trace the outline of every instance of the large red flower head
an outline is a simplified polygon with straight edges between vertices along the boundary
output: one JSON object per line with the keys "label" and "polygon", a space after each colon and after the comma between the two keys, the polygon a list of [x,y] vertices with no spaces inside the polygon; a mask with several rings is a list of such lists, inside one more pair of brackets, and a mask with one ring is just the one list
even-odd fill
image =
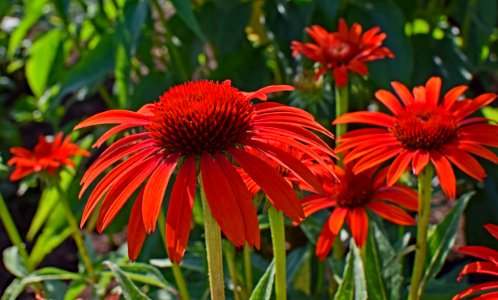
{"label": "large red flower head", "polygon": [[[95,144],[100,145],[113,134],[132,127],[142,127],[142,132],[130,135],[117,141],[109,147],[89,169],[83,177],[81,195],[103,171],[125,158],[99,181],[90,196],[82,217],[82,224],[86,222],[91,212],[102,199],[102,204],[97,225],[99,231],[104,230],[135,191],[140,190],[132,210],[129,223],[129,255],[133,260],[137,257],[146,234],[154,230],[168,183],[173,172],[177,169],[178,173],[172,187],[167,214],[166,234],[169,256],[173,262],[179,262],[184,254],[190,230],[193,203],[196,192],[196,178],[199,173],[208,203],[214,217],[227,238],[239,247],[247,242],[251,246],[259,247],[260,240],[257,214],[250,195],[235,166],[242,168],[272,200],[274,205],[293,220],[299,221],[305,218],[298,199],[291,187],[273,167],[252,152],[256,151],[313,183],[304,165],[289,154],[274,146],[272,142],[282,143],[300,149],[309,155],[318,157],[310,145],[333,156],[333,151],[309,129],[315,130],[329,137],[333,135],[316,122],[311,115],[302,110],[271,102],[254,104],[250,101],[255,98],[265,100],[268,93],[293,90],[290,86],[269,86],[252,93],[244,93],[231,86],[230,82],[218,83],[207,81],[185,83],[169,89],[156,103],[144,106],[140,111],[113,110],[97,114],[75,127],[80,128],[100,124],[119,124],[103,135]],[[246,152],[248,146],[253,150]]]}
{"label": "large red flower head", "polygon": [[370,112],[364,111],[345,114],[335,120],[333,124],[354,123],[362,123],[381,127],[354,130],[342,136],[338,141],[340,145],[336,148],[337,152],[348,151],[345,160],[358,160],[352,172],[357,173],[382,163],[391,158],[396,157],[390,166],[387,176],[387,185],[393,185],[411,163],[414,174],[419,174],[430,161],[434,165],[443,191],[451,199],[455,199],[456,181],[451,163],[480,182],[486,175],[482,166],[471,154],[479,156],[494,162],[498,162],[498,158],[494,153],[483,146],[498,147],[498,126],[490,124],[484,117],[468,117],[482,107],[494,101],[496,94],[486,93],[474,99],[457,100],[466,90],[467,86],[458,86],[447,92],[440,103],[441,78],[432,76],[425,85],[414,88],[412,93],[403,85],[395,81],[392,85],[401,102],[391,93],[385,90],[378,90],[375,95],[395,116],[379,112]]}
{"label": "large red flower head", "polygon": [[339,19],[339,27],[337,32],[328,32],[320,26],[314,25],[305,30],[316,43],[305,43],[293,41],[291,47],[293,51],[293,55],[300,53],[308,58],[321,64],[321,67],[315,77],[317,78],[322,74],[328,70],[333,72],[335,82],[336,86],[341,87],[346,85],[348,80],[348,71],[350,70],[364,76],[368,74],[368,69],[365,63],[371,61],[387,57],[394,58],[393,54],[388,48],[381,46],[387,35],[381,32],[379,27],[373,27],[362,34],[362,28],[360,24],[354,23],[349,29],[344,19]]}
{"label": "large red flower head", "polygon": [[401,208],[418,211],[418,202],[417,193],[410,188],[400,185],[386,186],[385,181],[387,170],[383,169],[378,172],[373,168],[357,174],[353,173],[350,165],[346,165],[345,169],[336,166],[335,170],[338,180],[327,176],[320,177],[323,181],[324,193],[308,196],[303,199],[302,203],[306,217],[322,209],[333,208],[332,213],[324,225],[317,242],[316,255],[323,260],[331,250],[335,237],[340,231],[345,221],[351,231],[352,236],[357,246],[362,247],[365,243],[368,232],[368,216],[366,210],[369,209],[383,218],[400,225],[415,225],[415,220]]}
{"label": "large red flower head", "polygon": [[74,167],[74,163],[71,161],[71,157],[78,155],[90,156],[88,152],[82,149],[80,149],[78,145],[70,142],[70,137],[63,138],[63,133],[58,133],[53,139],[46,136],[40,136],[33,150],[28,149],[21,147],[14,147],[10,148],[10,152],[14,155],[7,163],[10,166],[15,165],[15,169],[12,173],[9,178],[11,181],[15,181],[25,177],[33,173],[41,173],[45,172],[50,175],[54,175],[64,166]]}
{"label": "large red flower head", "polygon": [[[467,264],[462,270],[457,280],[460,281],[464,275],[476,273],[498,276],[498,251],[482,246],[463,246],[458,249],[458,252],[475,257],[476,258],[484,260]],[[472,297],[472,299],[490,299],[488,300],[498,299],[498,280],[475,285],[459,293],[453,297],[453,300],[463,299],[477,292],[480,296]],[[485,227],[492,236],[496,239],[498,239],[498,225],[487,224]]]}

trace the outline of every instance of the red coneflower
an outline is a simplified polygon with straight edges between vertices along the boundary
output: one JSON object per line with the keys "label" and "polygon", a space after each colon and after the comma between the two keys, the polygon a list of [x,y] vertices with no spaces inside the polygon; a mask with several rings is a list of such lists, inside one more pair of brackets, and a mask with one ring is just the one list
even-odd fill
{"label": "red coneflower", "polygon": [[381,32],[380,27],[373,27],[362,34],[362,28],[360,24],[354,23],[349,29],[344,19],[339,19],[339,27],[337,32],[328,32],[320,26],[314,25],[305,30],[316,43],[305,43],[293,41],[291,47],[293,51],[293,55],[300,53],[308,58],[321,64],[321,67],[315,76],[316,79],[326,71],[332,71],[336,86],[341,87],[346,85],[348,80],[348,70],[350,70],[364,76],[368,74],[368,68],[364,63],[387,57],[394,57],[393,53],[387,48],[382,46],[383,41],[386,39],[387,35]]}
{"label": "red coneflower", "polygon": [[441,81],[440,77],[431,77],[425,86],[414,87],[412,94],[402,83],[393,82],[392,85],[401,102],[391,93],[385,90],[378,90],[375,95],[395,116],[379,112],[360,111],[346,114],[336,119],[333,124],[354,123],[361,123],[378,126],[383,128],[368,128],[351,131],[338,139],[339,145],[336,150],[338,152],[349,151],[344,158],[348,161],[358,159],[352,171],[358,173],[382,163],[391,158],[396,157],[390,166],[387,176],[388,185],[394,184],[411,163],[413,171],[417,176],[430,161],[435,167],[442,189],[449,198],[455,199],[456,180],[451,163],[475,179],[482,181],[486,174],[479,162],[470,153],[498,163],[498,158],[494,153],[483,146],[498,147],[498,126],[487,123],[487,119],[480,117],[466,118],[482,107],[492,102],[497,96],[492,93],[487,93],[472,99],[457,100],[466,90],[467,86],[456,86],[447,93],[439,104]]}
{"label": "red coneflower", "polygon": [[[457,280],[460,281],[463,275],[475,273],[493,275],[498,276],[498,251],[482,246],[463,246],[458,249],[458,252],[485,260],[467,264],[462,270]],[[475,293],[479,293],[480,295],[471,299],[498,299],[498,281],[492,281],[487,283],[478,284],[464,290],[453,297],[453,300],[462,299]],[[498,239],[498,225],[488,224],[484,226],[495,239]],[[489,291],[491,292],[484,294],[481,293]]]}
{"label": "red coneflower", "polygon": [[33,173],[45,172],[50,175],[57,173],[64,166],[74,167],[74,164],[70,158],[77,155],[89,156],[88,152],[82,149],[80,149],[78,145],[70,142],[70,137],[68,136],[63,139],[63,133],[59,133],[52,139],[47,136],[40,136],[33,150],[28,149],[21,147],[14,147],[10,148],[10,152],[14,155],[7,163],[8,167],[15,165],[15,169],[12,173],[9,178],[11,181],[15,181],[25,177]]}
{"label": "red coneflower", "polygon": [[307,196],[303,199],[302,203],[306,217],[322,209],[333,208],[332,212],[324,226],[317,242],[316,254],[320,259],[324,259],[330,251],[336,236],[346,222],[351,231],[352,236],[357,246],[362,247],[365,243],[368,232],[368,221],[367,208],[383,218],[400,225],[415,225],[415,220],[399,206],[414,211],[418,211],[418,199],[416,191],[401,185],[386,186],[385,181],[387,169],[385,168],[376,173],[376,167],[357,174],[353,173],[350,165],[346,164],[345,169],[336,166],[335,170],[338,180],[327,176],[320,177],[323,181],[324,193]]}
{"label": "red coneflower", "polygon": [[318,155],[310,148],[310,144],[333,156],[333,151],[309,129],[315,130],[329,137],[333,135],[316,122],[311,115],[301,110],[276,103],[252,104],[251,100],[257,98],[265,101],[268,93],[293,90],[289,85],[269,86],[252,93],[244,93],[231,86],[230,82],[218,83],[207,81],[185,83],[171,88],[161,96],[158,102],[146,106],[137,112],[122,110],[113,110],[97,114],[78,125],[75,129],[101,124],[120,124],[107,132],[96,144],[101,144],[110,136],[122,130],[132,127],[142,127],[143,131],[118,140],[106,150],[84,175],[81,195],[104,170],[126,157],[125,161],[115,166],[97,185],[90,196],[81,221],[83,225],[99,201],[103,199],[97,225],[99,231],[104,230],[133,193],[142,186],[132,210],[129,223],[129,255],[133,260],[137,257],[146,234],[154,230],[168,182],[174,170],[179,170],[171,192],[167,214],[166,234],[169,256],[172,261],[178,263],[183,255],[188,241],[194,197],[196,193],[196,179],[199,172],[208,203],[214,217],[227,238],[237,246],[247,244],[258,247],[260,242],[257,214],[249,193],[234,165],[240,166],[272,200],[273,205],[295,221],[301,221],[304,215],[297,197],[289,185],[275,169],[263,160],[247,151],[245,147],[250,147],[299,175],[312,185],[316,181],[305,171],[305,166],[285,152],[272,145],[271,141],[291,145],[314,157]]}

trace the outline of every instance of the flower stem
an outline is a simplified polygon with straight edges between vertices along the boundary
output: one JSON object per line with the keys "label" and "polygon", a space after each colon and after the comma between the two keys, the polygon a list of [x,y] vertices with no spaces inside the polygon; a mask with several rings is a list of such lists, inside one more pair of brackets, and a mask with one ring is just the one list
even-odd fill
{"label": "flower stem", "polygon": [[[349,94],[348,85],[346,85],[342,87],[335,87],[335,94],[336,114],[336,118],[337,118],[344,114],[348,112],[349,100]],[[347,124],[336,124],[336,135],[335,137],[336,139],[343,135],[347,130]]]}
{"label": "flower stem", "polygon": [[3,197],[0,192],[0,218],[9,237],[12,243],[16,246],[21,257],[28,272],[34,271],[29,262],[28,255],[27,251],[14,222]]}
{"label": "flower stem", "polygon": [[244,247],[243,251],[244,265],[245,276],[246,290],[250,294],[253,289],[252,273],[251,258],[251,249],[247,243]]}
{"label": "flower stem", "polygon": [[224,287],[224,282],[223,267],[222,254],[221,233],[220,229],[209,208],[202,183],[201,176],[199,176],[200,193],[204,220],[205,236],[207,255],[208,268],[211,299],[216,300],[225,300]]}
{"label": "flower stem", "polygon": [[[189,300],[190,296],[187,287],[186,282],[181,269],[179,265],[175,264],[171,266],[174,278],[176,284],[180,295],[180,299],[185,300]],[[160,234],[164,244],[167,253],[165,229],[165,215],[163,210],[161,210],[158,219]]]}
{"label": "flower stem", "polygon": [[418,177],[419,210],[417,226],[417,235],[415,259],[413,272],[412,274],[409,298],[411,300],[416,300],[421,298],[423,291],[419,289],[420,283],[425,267],[425,263],[427,252],[427,238],[429,222],[431,204],[432,188],[431,183],[434,172],[432,165],[428,164]]}
{"label": "flower stem", "polygon": [[272,205],[268,211],[269,218],[270,224],[273,248],[273,252],[275,263],[275,272],[276,276],[275,281],[276,296],[276,300],[286,300],[287,296],[286,291],[286,262],[285,239],[285,234],[284,217],[282,212],[276,210]]}
{"label": "flower stem", "polygon": [[237,272],[235,262],[235,246],[227,241],[223,241],[224,252],[229,273],[232,282],[233,288],[234,300],[247,299],[243,295],[243,290],[237,277]]}
{"label": "flower stem", "polygon": [[66,193],[59,184],[55,184],[57,190],[59,195],[59,199],[63,206],[68,224],[72,232],[72,236],[74,240],[83,263],[90,277],[93,277],[94,273],[93,265],[87,250],[84,244],[82,232],[78,226],[77,222],[67,198],[67,194]]}

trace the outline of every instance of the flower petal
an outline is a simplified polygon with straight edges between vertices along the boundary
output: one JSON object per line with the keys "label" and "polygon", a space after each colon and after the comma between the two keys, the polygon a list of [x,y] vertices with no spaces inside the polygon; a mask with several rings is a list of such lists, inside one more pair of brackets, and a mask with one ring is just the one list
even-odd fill
{"label": "flower petal", "polygon": [[385,127],[389,127],[393,126],[394,121],[393,117],[384,113],[378,112],[357,111],[357,112],[347,113],[335,119],[333,123],[335,125],[340,124],[353,123],[357,123],[373,125]]}
{"label": "flower petal", "polygon": [[468,274],[475,273],[493,275],[498,276],[498,266],[496,263],[486,262],[478,261],[480,262],[475,262],[467,264],[461,271],[457,279],[459,282],[463,276]]}
{"label": "flower petal", "polygon": [[474,293],[479,292],[483,292],[491,289],[495,289],[498,288],[498,281],[494,281],[486,283],[478,284],[464,290],[453,297],[452,300],[455,300],[462,299]]}
{"label": "flower petal", "polygon": [[415,152],[414,151],[404,150],[397,156],[391,164],[388,171],[387,176],[387,186],[391,186],[396,183],[401,176],[406,170],[415,154]]}
{"label": "flower petal", "polygon": [[432,107],[436,107],[438,105],[441,89],[442,82],[440,77],[432,77],[427,81],[426,86],[426,102],[432,106]]}
{"label": "flower petal", "polygon": [[346,67],[342,65],[333,69],[333,74],[334,80],[336,87],[340,88],[346,86],[348,82],[348,71]]}
{"label": "flower petal", "polygon": [[128,255],[131,261],[135,261],[139,254],[143,245],[146,236],[146,232],[143,221],[142,216],[142,205],[143,195],[144,189],[141,189],[134,204],[129,218],[128,227]]}
{"label": "flower petal", "polygon": [[349,225],[354,240],[356,245],[361,248],[365,243],[367,238],[368,232],[368,217],[364,208],[362,207],[357,207],[349,211],[351,212],[348,214]]}
{"label": "flower petal", "polygon": [[460,169],[465,173],[469,175],[477,180],[482,181],[486,175],[484,168],[480,165],[478,161],[466,152],[461,150],[454,146],[450,145],[442,145],[439,149],[444,155],[447,158]]}
{"label": "flower petal", "polygon": [[430,155],[428,151],[421,149],[420,149],[416,151],[412,161],[412,169],[414,174],[417,175],[426,167],[430,160]]}
{"label": "flower petal", "polygon": [[187,157],[181,168],[173,186],[168,207],[166,222],[166,234],[168,253],[170,260],[174,263],[178,264],[181,260],[184,254],[188,241],[190,231],[193,205],[196,189],[196,172],[195,159],[191,157]]}
{"label": "flower petal", "polygon": [[463,246],[459,248],[458,248],[457,252],[470,256],[477,258],[482,259],[493,262],[493,263],[498,264],[498,251],[495,250],[487,247],[481,246]]}
{"label": "flower petal", "polygon": [[86,127],[103,124],[120,124],[122,123],[137,126],[141,126],[146,125],[151,123],[150,117],[136,112],[125,110],[110,110],[103,112],[99,113],[85,120],[74,127],[74,130],[80,129]]}
{"label": "flower petal", "polygon": [[395,82],[397,81],[391,83],[392,86],[394,90],[399,97],[405,105],[405,107],[412,105],[415,101],[412,94],[411,93],[406,86],[399,82]]}
{"label": "flower petal", "polygon": [[402,209],[397,206],[393,205],[380,201],[371,201],[367,203],[367,207],[377,214],[383,218],[392,222],[396,224],[410,226],[416,224],[415,220],[407,213]]}
{"label": "flower petal", "polygon": [[456,181],[454,173],[450,163],[442,154],[437,151],[431,151],[430,154],[432,163],[434,164],[439,181],[442,189],[447,196],[447,197],[451,199],[455,199],[456,195]]}
{"label": "flower petal", "polygon": [[332,223],[336,221],[331,218],[330,216],[326,223],[322,228],[322,230],[317,240],[316,251],[315,250],[316,255],[320,260],[324,260],[328,255],[330,251],[332,248],[336,235],[332,233],[330,229]]}
{"label": "flower petal", "polygon": [[350,211],[349,209],[341,207],[336,207],[331,214],[329,218],[329,228],[331,232],[335,235],[337,235],[342,227],[345,219],[348,214]]}
{"label": "flower petal", "polygon": [[404,109],[397,98],[390,92],[386,90],[378,90],[375,94],[376,99],[377,99],[385,105],[394,115],[398,115],[404,112]]}

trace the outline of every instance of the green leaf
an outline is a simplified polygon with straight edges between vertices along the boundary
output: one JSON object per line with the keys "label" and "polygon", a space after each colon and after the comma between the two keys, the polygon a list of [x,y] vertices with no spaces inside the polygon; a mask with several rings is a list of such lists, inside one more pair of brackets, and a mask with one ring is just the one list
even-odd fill
{"label": "green leaf", "polygon": [[351,300],[355,299],[354,296],[354,262],[355,260],[353,251],[349,251],[348,255],[346,257],[346,264],[343,275],[342,280],[339,286],[336,294],[333,300]]}
{"label": "green leaf", "polygon": [[57,55],[58,51],[62,51],[61,40],[63,36],[63,31],[59,29],[53,29],[42,36],[35,41],[29,51],[30,57],[27,59],[25,71],[27,80],[35,96],[40,97],[45,90],[49,81],[49,76],[53,67],[54,62]]}
{"label": "green leaf", "polygon": [[384,279],[382,275],[383,267],[382,262],[376,240],[375,233],[375,229],[372,221],[370,225],[369,233],[367,237],[367,242],[365,246],[365,254],[367,258],[365,262],[365,274],[368,274],[366,281],[369,298],[374,300],[379,299],[379,300],[388,299],[386,289],[384,283]]}
{"label": "green leaf", "polygon": [[9,272],[17,277],[21,278],[27,275],[29,273],[28,272],[24,264],[20,255],[19,254],[17,246],[13,246],[6,248],[3,252],[3,262],[5,267]]}
{"label": "green leaf", "polygon": [[428,249],[426,267],[424,276],[421,282],[421,287],[423,287],[429,280],[434,278],[441,269],[455,241],[460,219],[470,199],[474,194],[475,192],[471,191],[461,196],[457,201],[454,207],[446,216],[443,221],[430,231],[428,235]]}
{"label": "green leaf", "polygon": [[77,299],[80,294],[85,290],[88,284],[83,280],[74,280],[69,284],[65,294],[64,296],[64,300],[70,300]]}
{"label": "green leaf", "polygon": [[498,108],[487,106],[481,109],[481,111],[485,118],[492,120],[495,122],[498,122]]}
{"label": "green leaf", "polygon": [[7,53],[7,57],[11,59],[14,56],[15,52],[30,29],[38,20],[43,14],[43,9],[47,1],[48,0],[24,0],[24,16],[21,22],[18,26],[13,32],[10,37],[9,42]]}
{"label": "green leaf", "polygon": [[164,277],[158,269],[148,264],[135,262],[131,264],[125,265],[120,265],[120,267],[125,274],[129,276],[132,280],[147,284],[152,285],[171,292],[175,290],[174,286],[164,278]]}
{"label": "green leaf", "polygon": [[353,277],[354,279],[354,300],[365,300],[368,298],[366,281],[362,258],[360,253],[360,249],[355,245],[353,240],[351,240],[351,244],[350,248],[354,253]]}
{"label": "green leaf", "polygon": [[1,300],[13,300],[18,299],[18,297],[22,292],[28,285],[45,281],[56,280],[83,280],[83,277],[79,274],[56,268],[48,267],[36,271],[26,276],[21,279],[16,279],[7,287],[2,296]]}
{"label": "green leaf", "polygon": [[176,12],[183,21],[197,36],[201,40],[205,41],[206,39],[196,19],[189,1],[185,0],[171,0],[172,3],[176,10]]}
{"label": "green leaf", "polygon": [[271,299],[272,292],[275,275],[274,261],[272,261],[259,281],[253,291],[249,299],[252,300],[267,300]]}
{"label": "green leaf", "polygon": [[107,266],[111,271],[115,277],[123,291],[123,295],[125,299],[130,300],[146,299],[150,299],[145,293],[140,290],[130,278],[119,266],[114,263],[110,261],[106,261],[102,263]]}
{"label": "green leaf", "polygon": [[69,15],[68,17],[69,10],[70,0],[52,0],[53,4],[57,11],[57,12],[62,19],[65,25],[69,23]]}

